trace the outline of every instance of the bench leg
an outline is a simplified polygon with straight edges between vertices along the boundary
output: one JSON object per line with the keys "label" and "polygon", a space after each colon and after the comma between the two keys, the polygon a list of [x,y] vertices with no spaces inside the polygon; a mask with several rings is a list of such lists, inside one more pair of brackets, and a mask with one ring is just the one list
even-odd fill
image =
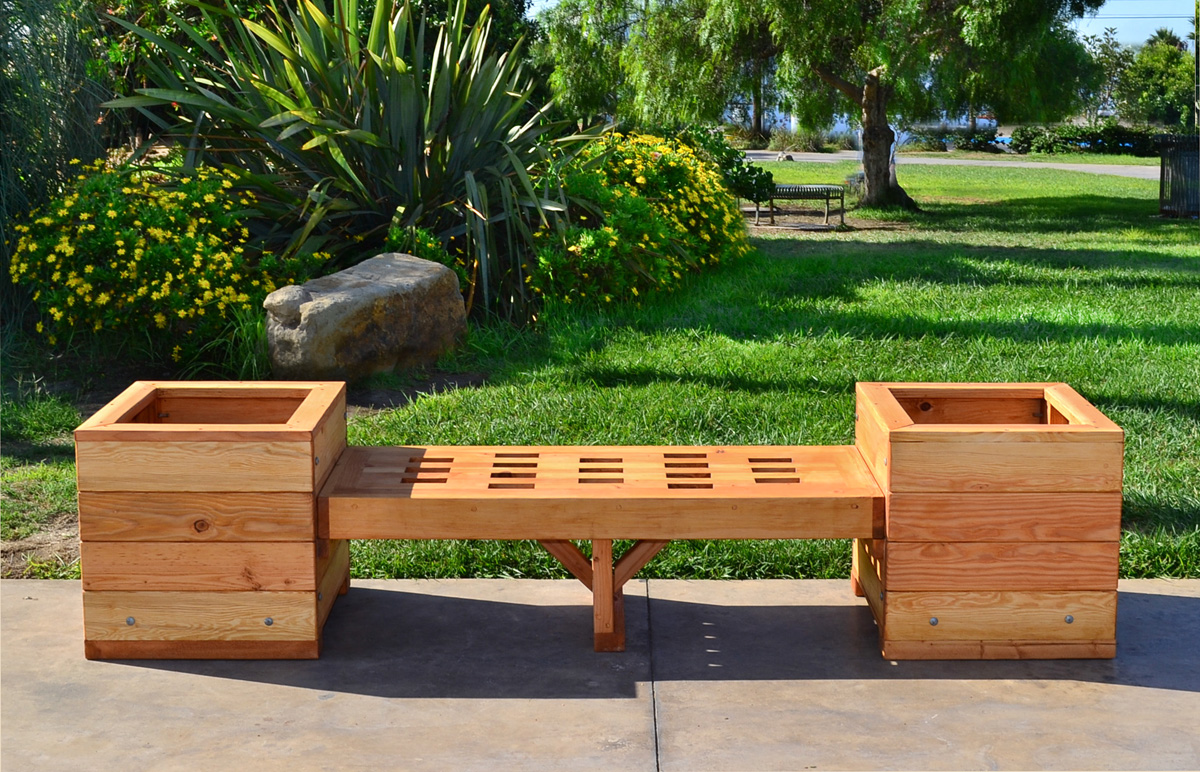
{"label": "bench leg", "polygon": [[612,652],[623,651],[625,647],[624,626],[623,594],[614,584],[612,540],[592,540],[592,562],[594,629],[594,647],[597,652]]}
{"label": "bench leg", "polygon": [[830,200],[827,195],[825,199],[824,220],[824,224],[828,225],[829,221],[829,216]]}

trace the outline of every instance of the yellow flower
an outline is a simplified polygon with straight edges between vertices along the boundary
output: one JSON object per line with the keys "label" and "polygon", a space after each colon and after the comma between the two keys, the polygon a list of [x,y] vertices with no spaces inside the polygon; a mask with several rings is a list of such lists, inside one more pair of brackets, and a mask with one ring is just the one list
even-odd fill
{"label": "yellow flower", "polygon": [[44,328],[43,327],[43,323],[40,321],[36,323],[35,328],[38,333],[42,333]]}

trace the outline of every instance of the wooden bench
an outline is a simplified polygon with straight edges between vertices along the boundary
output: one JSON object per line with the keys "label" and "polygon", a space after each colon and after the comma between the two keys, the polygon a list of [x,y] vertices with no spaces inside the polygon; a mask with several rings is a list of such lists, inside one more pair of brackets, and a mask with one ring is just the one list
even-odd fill
{"label": "wooden bench", "polygon": [[[832,184],[777,184],[769,200],[769,206],[770,224],[774,226],[775,200],[807,200],[824,201],[824,223],[829,224],[830,202],[834,199],[839,200],[839,208],[840,224],[844,226],[845,198],[845,186]],[[755,224],[759,225],[759,203],[755,202]]]}
{"label": "wooden bench", "polygon": [[[349,588],[349,539],[536,539],[593,593],[594,648],[604,652],[624,649],[623,585],[672,539],[853,538],[852,589],[865,597],[878,625],[881,653],[892,659],[962,659],[1113,656],[1124,433],[1066,384],[857,384],[854,445],[827,447],[346,447],[344,384],[141,383],[135,384],[76,430],[85,644],[88,658],[307,658],[320,654],[322,629],[338,595]],[[617,539],[635,542],[623,555],[613,555]],[[590,540],[590,557],[575,545]]]}

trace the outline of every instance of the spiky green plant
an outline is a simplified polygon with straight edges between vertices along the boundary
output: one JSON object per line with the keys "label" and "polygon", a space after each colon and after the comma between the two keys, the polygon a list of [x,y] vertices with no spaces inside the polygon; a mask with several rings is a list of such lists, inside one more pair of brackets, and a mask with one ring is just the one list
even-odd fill
{"label": "spiky green plant", "polygon": [[374,254],[391,226],[426,228],[472,266],[483,308],[510,314],[525,304],[523,265],[534,231],[548,225],[565,204],[556,176],[548,173],[556,153],[583,138],[528,104],[533,89],[522,71],[518,51],[494,52],[488,45],[489,20],[486,12],[470,28],[465,24],[466,2],[458,0],[448,21],[439,27],[431,58],[425,53],[426,24],[411,4],[381,0],[365,28],[355,0],[330,0],[331,14],[310,0],[302,0],[296,8],[281,9],[272,2],[263,22],[234,20],[233,13],[196,3],[204,15],[211,39],[176,16],[176,22],[195,45],[190,50],[130,23],[113,19],[154,43],[159,48],[150,68],[157,86],[108,104],[138,108],[175,103],[183,116],[177,125],[165,126],[187,145],[186,164],[228,164],[246,170],[285,205],[292,249],[341,249],[340,266]]}

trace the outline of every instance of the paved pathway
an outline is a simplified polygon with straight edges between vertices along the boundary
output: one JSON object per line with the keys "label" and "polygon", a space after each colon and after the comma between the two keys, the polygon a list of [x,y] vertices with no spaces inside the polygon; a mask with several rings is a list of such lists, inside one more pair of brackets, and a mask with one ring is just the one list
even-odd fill
{"label": "paved pathway", "polygon": [[88,661],[83,658],[80,582],[0,581],[0,679],[0,768],[7,770],[281,770],[554,770],[1005,769],[1200,769],[1200,655],[1200,581],[1121,581],[1117,659],[1107,661],[888,662],[879,657],[871,614],[845,581],[634,581],[626,586],[628,651],[618,655],[593,653],[591,595],[575,581],[487,580],[356,581],[329,618],[321,660],[272,662]]}
{"label": "paved pathway", "polygon": [[[1157,165],[1139,166],[1112,164],[1082,164],[1009,160],[975,160],[918,156],[898,154],[897,164],[980,166],[1057,169],[1097,174],[1104,174],[1159,181],[1161,168]],[[846,160],[855,161],[861,160],[858,151],[840,151],[835,153],[807,153],[791,152],[794,161],[833,163]],[[746,156],[755,161],[775,161],[780,154],[775,151],[746,151]]]}

